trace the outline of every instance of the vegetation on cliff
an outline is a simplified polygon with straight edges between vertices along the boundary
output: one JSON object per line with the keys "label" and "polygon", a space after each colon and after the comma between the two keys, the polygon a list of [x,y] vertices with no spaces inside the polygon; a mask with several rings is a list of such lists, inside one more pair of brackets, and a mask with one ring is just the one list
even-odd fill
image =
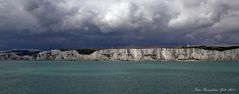
{"label": "vegetation on cliff", "polygon": [[85,49],[61,49],[59,50],[64,51],[75,50],[80,54],[85,55],[89,55],[93,53],[98,50],[100,49],[89,49],[83,48]]}
{"label": "vegetation on cliff", "polygon": [[230,46],[226,47],[218,46],[192,46],[188,47],[182,47],[185,48],[197,48],[207,50],[213,50],[222,51],[220,52],[228,50],[238,49],[239,47],[239,46]]}

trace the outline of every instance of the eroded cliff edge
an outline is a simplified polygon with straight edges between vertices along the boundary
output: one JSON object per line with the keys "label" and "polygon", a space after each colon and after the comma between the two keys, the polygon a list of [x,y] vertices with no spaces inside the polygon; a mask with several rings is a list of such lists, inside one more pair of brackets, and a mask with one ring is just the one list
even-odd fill
{"label": "eroded cliff edge", "polygon": [[0,60],[109,60],[116,61],[120,60],[125,61],[152,61],[150,60],[159,61],[186,61],[190,60],[195,61],[193,60],[199,61],[197,60],[208,61],[239,61],[239,49],[216,50],[212,50],[197,48],[155,48],[135,49],[130,48],[128,49],[108,49],[100,50],[96,51],[91,54],[81,54],[76,50],[64,50],[66,51],[56,50],[44,51],[40,52],[35,55],[31,56],[26,55],[20,56],[14,53],[0,53]]}

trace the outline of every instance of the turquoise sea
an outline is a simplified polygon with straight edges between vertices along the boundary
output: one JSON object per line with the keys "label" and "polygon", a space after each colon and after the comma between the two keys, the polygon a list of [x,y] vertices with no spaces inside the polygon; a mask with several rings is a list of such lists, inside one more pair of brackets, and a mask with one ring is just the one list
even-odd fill
{"label": "turquoise sea", "polygon": [[0,94],[239,94],[239,62],[133,62],[91,61],[0,61]]}

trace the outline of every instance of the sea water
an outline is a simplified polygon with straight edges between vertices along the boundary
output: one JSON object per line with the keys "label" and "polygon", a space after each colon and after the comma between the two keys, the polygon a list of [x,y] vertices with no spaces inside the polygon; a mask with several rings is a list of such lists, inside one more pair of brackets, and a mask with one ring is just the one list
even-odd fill
{"label": "sea water", "polygon": [[137,62],[105,61],[0,61],[0,94],[239,94],[239,62],[167,62]]}

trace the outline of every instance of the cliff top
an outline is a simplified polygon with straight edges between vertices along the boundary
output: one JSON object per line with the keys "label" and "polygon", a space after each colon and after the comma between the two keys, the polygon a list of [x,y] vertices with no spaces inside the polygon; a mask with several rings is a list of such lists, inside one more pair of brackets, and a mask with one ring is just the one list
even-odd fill
{"label": "cliff top", "polygon": [[[224,46],[226,47],[218,46],[165,46],[163,47],[134,47],[118,48],[108,48],[92,49],[85,48],[83,49],[60,49],[58,50],[64,51],[75,50],[80,54],[88,55],[94,53],[96,51],[106,49],[140,49],[155,48],[164,48],[179,49],[186,49],[195,48],[208,50],[212,50],[223,51],[228,50],[239,49],[239,46],[226,46],[228,47]],[[36,55],[41,52],[43,51],[37,50],[28,50],[24,49],[26,50],[15,50],[5,51],[1,51],[0,53],[15,53],[17,55],[22,56],[27,55],[32,56]]]}

